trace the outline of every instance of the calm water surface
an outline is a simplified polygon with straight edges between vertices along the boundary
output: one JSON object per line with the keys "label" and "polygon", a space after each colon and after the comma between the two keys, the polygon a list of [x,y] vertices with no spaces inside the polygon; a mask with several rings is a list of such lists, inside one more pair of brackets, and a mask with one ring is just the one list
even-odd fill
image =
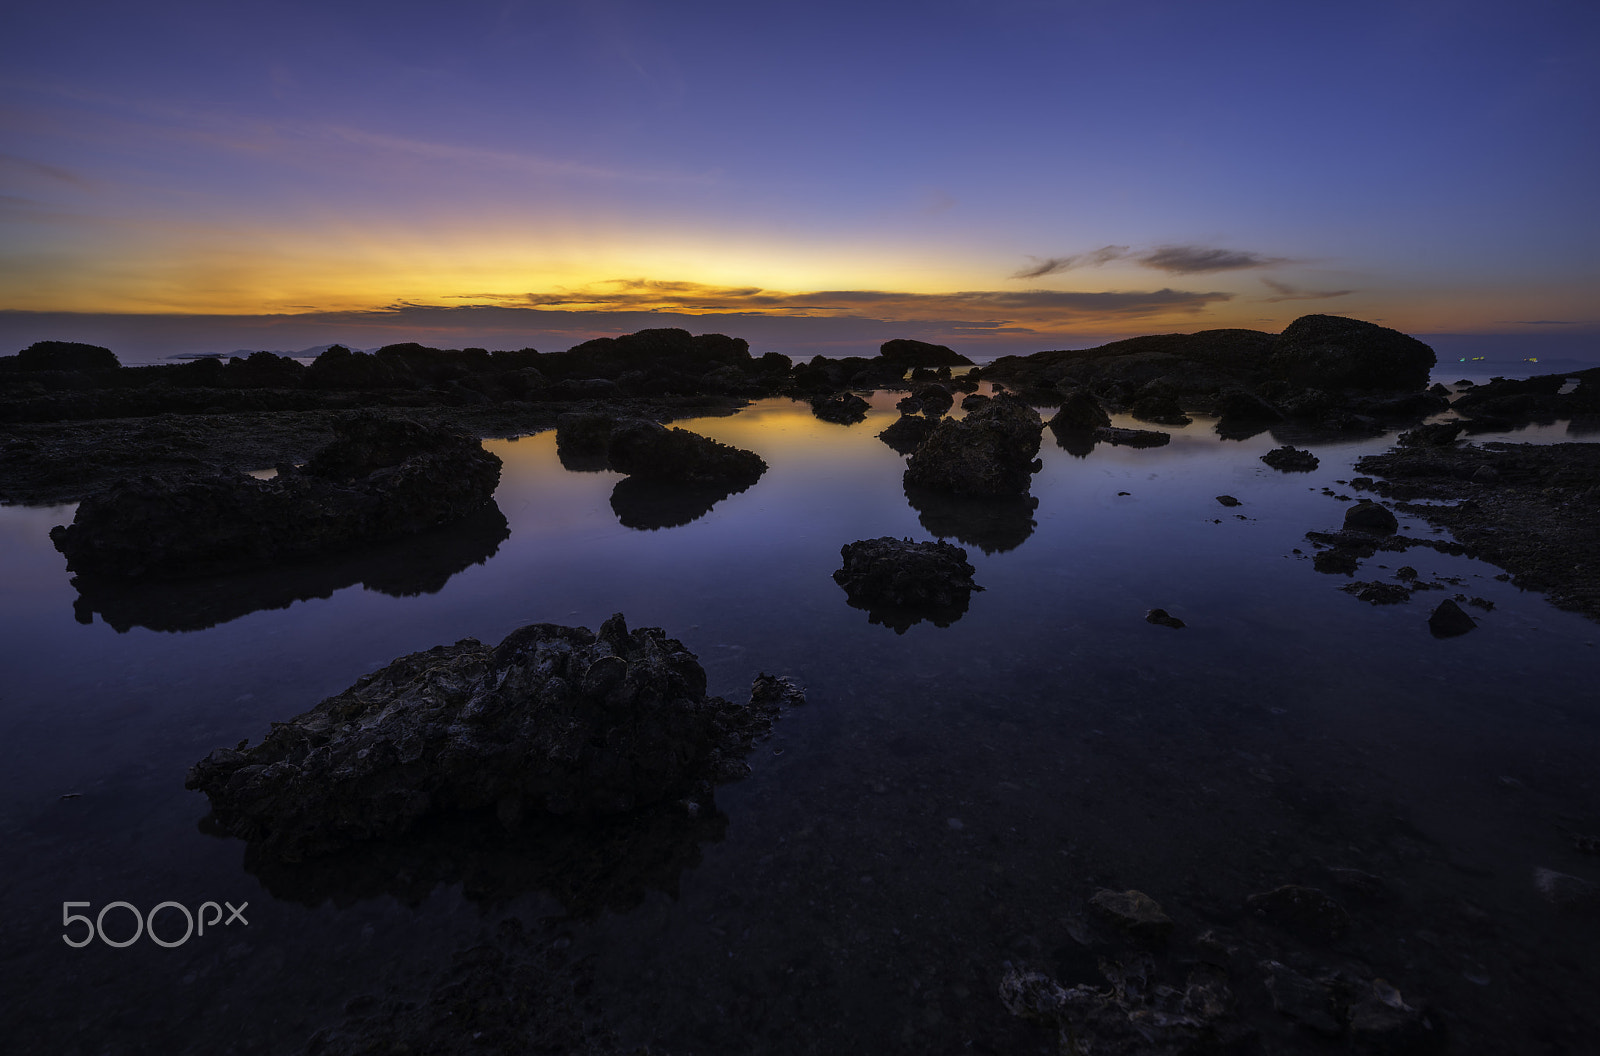
{"label": "calm water surface", "polygon": [[[1330,888],[1329,867],[1358,868],[1383,878],[1388,897],[1360,905],[1344,952],[1445,1013],[1457,1051],[1585,1052],[1600,1033],[1595,921],[1559,916],[1533,889],[1538,866],[1600,880],[1600,861],[1573,848],[1570,832],[1600,833],[1597,625],[1492,578],[1499,569],[1421,549],[1370,558],[1357,578],[1388,578],[1403,563],[1495,603],[1471,635],[1437,641],[1425,620],[1438,595],[1375,608],[1335,589],[1347,579],[1314,572],[1303,533],[1340,524],[1352,461],[1390,439],[1317,446],[1319,471],[1283,475],[1257,460],[1282,439],[1218,440],[1203,418],[1157,450],[1100,447],[1078,459],[1046,439],[1033,514],[975,526],[958,511],[913,509],[899,485],[904,460],[874,437],[894,417],[893,394],[879,394],[867,423],[833,426],[787,400],[763,401],[737,415],[678,424],[764,455],[767,476],[687,525],[650,531],[623,527],[610,502],[617,474],[563,470],[551,434],[489,444],[505,461],[496,521],[337,565],[162,594],[81,600],[45,534],[73,509],[0,508],[0,825],[6,850],[0,941],[6,1032],[14,1051],[68,1053],[293,1052],[359,993],[411,992],[504,918],[560,918],[625,1038],[675,1053],[1054,1051],[1053,1037],[1005,1014],[995,990],[1007,962],[1041,966],[1071,983],[1097,981],[1070,938],[1086,898],[1101,886],[1150,892],[1186,933],[1245,928],[1243,897],[1289,881]],[[401,654],[472,636],[489,642],[535,620],[595,626],[615,611],[682,639],[707,667],[712,692],[741,698],[758,671],[793,675],[810,697],[752,757],[752,777],[717,790],[718,816],[699,826],[667,825],[625,855],[571,850],[537,862],[450,847],[406,864],[258,876],[239,842],[203,833],[204,797],[182,789],[185,769],[216,746],[252,739]],[[885,535],[930,539],[930,529],[965,538],[981,591],[953,625],[874,626],[830,579],[844,542]],[[61,903],[122,901],[146,911],[162,901],[249,903],[246,925],[218,926],[176,948],[64,944]],[[1143,621],[1159,605],[1188,623],[1178,632]],[[1561,423],[1512,438],[1570,440]],[[116,910],[106,929],[130,934],[132,918]]]}

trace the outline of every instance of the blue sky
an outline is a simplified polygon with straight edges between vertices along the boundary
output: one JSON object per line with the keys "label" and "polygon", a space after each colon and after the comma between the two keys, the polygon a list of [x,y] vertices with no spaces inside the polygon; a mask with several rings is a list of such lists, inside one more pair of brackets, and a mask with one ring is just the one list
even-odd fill
{"label": "blue sky", "polygon": [[65,326],[158,334],[157,318],[208,316],[225,346],[231,323],[314,334],[319,318],[391,340],[424,317],[440,328],[435,343],[475,344],[474,331],[541,347],[627,327],[640,312],[738,334],[742,323],[777,348],[826,350],[895,331],[981,350],[1057,347],[1133,333],[1239,326],[1275,330],[1308,311],[1352,315],[1409,330],[1579,343],[1597,331],[1600,7],[1575,3],[1214,4],[1123,2],[648,4],[602,3],[89,4],[8,12],[0,57],[0,335]]}

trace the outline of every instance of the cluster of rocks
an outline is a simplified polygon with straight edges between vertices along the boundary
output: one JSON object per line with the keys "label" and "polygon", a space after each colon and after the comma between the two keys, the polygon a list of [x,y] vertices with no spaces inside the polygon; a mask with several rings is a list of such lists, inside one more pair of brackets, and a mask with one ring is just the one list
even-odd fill
{"label": "cluster of rocks", "polygon": [[209,796],[216,827],[252,842],[263,857],[296,859],[326,854],[356,842],[400,838],[426,817],[449,812],[492,811],[508,828],[538,814],[611,816],[695,793],[749,771],[742,758],[771,727],[783,699],[794,700],[793,687],[761,679],[746,705],[707,695],[705,673],[694,654],[658,628],[628,629],[621,613],[604,622],[599,632],[550,624],[523,626],[492,648],[472,639],[402,657],[288,722],[276,723],[259,745],[217,750],[191,768],[185,785]]}
{"label": "cluster of rocks", "polygon": [[1082,982],[1065,986],[1052,973],[1008,964],[999,983],[999,998],[1009,1012],[1055,1031],[1063,1054],[1106,1056],[1191,1056],[1227,1052],[1279,1051],[1283,1045],[1341,1043],[1354,1052],[1420,1055],[1442,1051],[1446,1034],[1436,1013],[1424,1002],[1371,973],[1367,966],[1328,950],[1354,923],[1342,904],[1318,889],[1292,884],[1246,897],[1242,908],[1249,934],[1213,928],[1192,937],[1182,933],[1157,901],[1142,891],[1101,889],[1088,900],[1085,917],[1069,928],[1074,943],[1097,955],[1098,973],[1105,985]]}
{"label": "cluster of rocks", "polygon": [[903,478],[905,485],[968,496],[1013,496],[1025,494],[1031,485],[1031,475],[1043,466],[1036,458],[1043,424],[1037,412],[1020,398],[995,398],[959,419],[947,418],[939,422],[910,456]]}
{"label": "cluster of rocks", "polygon": [[886,625],[901,633],[925,619],[943,628],[967,612],[972,591],[984,589],[973,581],[974,570],[962,548],[946,542],[921,542],[884,537],[847,543],[841,550],[842,567],[833,573],[834,580],[845,590],[849,604],[868,611],[870,622]]}
{"label": "cluster of rocks", "polygon": [[81,502],[70,526],[56,526],[49,534],[73,572],[95,577],[173,579],[205,576],[324,555],[401,537],[460,520],[490,503],[499,479],[501,461],[466,434],[363,411],[338,424],[336,439],[301,467],[283,466],[267,481],[239,473],[175,480],[146,477],[114,486]]}
{"label": "cluster of rocks", "polygon": [[1436,357],[1429,346],[1396,331],[1358,320],[1314,314],[1296,320],[1278,335],[1239,329],[1139,337],[1094,348],[1003,357],[984,369],[984,378],[1001,381],[1039,403],[1059,403],[1080,392],[1091,394],[1108,406],[1159,424],[1187,424],[1189,410],[1218,415],[1218,432],[1229,437],[1249,436],[1285,419],[1333,431],[1376,431],[1384,422],[1423,418],[1448,406],[1448,397],[1423,390]]}

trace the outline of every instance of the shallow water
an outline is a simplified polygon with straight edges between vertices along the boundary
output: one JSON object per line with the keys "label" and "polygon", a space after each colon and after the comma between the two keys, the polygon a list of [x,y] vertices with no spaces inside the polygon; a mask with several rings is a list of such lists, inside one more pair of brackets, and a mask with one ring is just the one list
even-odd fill
{"label": "shallow water", "polygon": [[[293,1052],[359,993],[411,992],[502,919],[567,917],[563,934],[625,1038],[674,1053],[1054,1051],[1052,1036],[1005,1013],[995,991],[1007,962],[1040,966],[1070,983],[1099,980],[1072,937],[1086,898],[1102,887],[1148,891],[1189,935],[1209,927],[1252,935],[1243,897],[1290,881],[1331,889],[1329,867],[1356,867],[1383,878],[1387,898],[1347,901],[1358,923],[1338,950],[1284,953],[1355,961],[1441,1011],[1457,1051],[1579,1052],[1600,1026],[1596,920],[1557,915],[1532,886],[1538,866],[1600,880],[1600,860],[1574,849],[1569,832],[1600,833],[1597,625],[1493,578],[1497,568],[1423,549],[1368,559],[1357,579],[1388,578],[1403,563],[1494,604],[1471,635],[1440,641],[1426,627],[1434,596],[1376,608],[1335,589],[1348,579],[1314,572],[1304,532],[1340,524],[1355,457],[1388,448],[1389,439],[1318,445],[1319,471],[1281,474],[1258,461],[1279,439],[1218,440],[1202,419],[1159,449],[1101,447],[1077,459],[1045,438],[1032,515],[961,530],[982,591],[950,627],[873,625],[830,578],[844,542],[885,535],[928,539],[961,511],[913,509],[899,484],[903,460],[874,437],[894,416],[894,394],[878,394],[868,422],[847,427],[814,420],[806,405],[767,399],[736,415],[677,424],[762,454],[772,467],[758,484],[678,528],[627,529],[611,506],[617,474],[561,469],[551,434],[489,444],[505,460],[497,522],[288,576],[229,581],[192,595],[80,599],[45,533],[72,509],[0,508],[1,829],[8,852],[0,949],[8,1032],[19,1052]],[[205,799],[182,788],[185,769],[216,746],[254,738],[401,654],[469,636],[492,642],[529,621],[596,626],[613,612],[665,629],[701,657],[714,693],[741,697],[758,671],[795,676],[810,697],[751,758],[753,775],[717,791],[718,817],[703,825],[663,824],[621,858],[566,845],[555,860],[537,862],[446,842],[412,860],[259,876],[243,867],[244,845],[202,833]],[[61,903],[120,901],[147,910],[159,903],[249,902],[248,920],[171,947],[64,944]],[[1288,1032],[1269,1051],[1323,1051],[1315,1037]],[[1561,422],[1504,438],[1570,440]],[[1183,618],[1182,631],[1145,623],[1151,606]],[[132,918],[116,910],[106,930],[131,934]]]}

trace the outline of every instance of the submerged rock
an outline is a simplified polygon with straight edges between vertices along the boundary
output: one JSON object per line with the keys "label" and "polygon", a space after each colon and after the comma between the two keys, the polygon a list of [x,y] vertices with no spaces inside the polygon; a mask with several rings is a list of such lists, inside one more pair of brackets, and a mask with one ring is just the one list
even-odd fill
{"label": "submerged rock", "polygon": [[961,419],[943,419],[911,458],[904,475],[904,485],[924,487],[960,495],[999,496],[1025,494],[1031,482],[1031,474],[1042,466],[1036,460],[1043,425],[1036,411],[1018,399],[996,398]]}
{"label": "submerged rock", "polygon": [[585,629],[538,623],[516,630],[494,648],[472,639],[404,656],[289,722],[278,724],[253,748],[219,749],[190,769],[185,786],[208,794],[216,825],[257,845],[261,855],[293,859],[327,853],[358,841],[401,837],[422,818],[446,812],[492,809],[510,826],[527,814],[612,815],[692,793],[748,771],[742,759],[756,738],[768,732],[777,711],[768,694],[746,705],[706,695],[705,672],[692,653],[657,627],[629,631],[621,613],[606,621],[597,634]]}
{"label": "submerged rock", "polygon": [[1296,449],[1290,445],[1285,445],[1259,457],[1269,466],[1282,472],[1307,472],[1315,470],[1320,464],[1320,460],[1309,450]]}
{"label": "submerged rock", "polygon": [[1096,440],[1104,441],[1114,445],[1141,448],[1164,446],[1170,442],[1171,434],[1162,431],[1103,427],[1094,431],[1093,436]]}
{"label": "submerged rock", "polygon": [[966,612],[972,591],[982,589],[973,582],[974,567],[967,561],[964,549],[945,542],[919,542],[883,537],[846,544],[841,550],[843,565],[832,577],[845,589],[850,605],[868,610],[871,622],[882,623],[901,632],[926,618],[942,628]]}
{"label": "submerged rock", "polygon": [[57,549],[67,556],[69,571],[104,577],[170,579],[205,576],[348,550],[359,545],[398,538],[458,520],[489,503],[499,480],[501,461],[469,435],[364,411],[339,424],[337,438],[299,469],[283,466],[275,479],[262,480],[236,472],[173,482],[149,477],[113,487],[80,503],[71,526],[57,526],[49,533]]}
{"label": "submerged rock", "polygon": [[1154,608],[1147,611],[1145,618],[1146,622],[1156,625],[1168,627],[1174,629],[1183,629],[1186,625],[1184,621],[1161,608]]}

